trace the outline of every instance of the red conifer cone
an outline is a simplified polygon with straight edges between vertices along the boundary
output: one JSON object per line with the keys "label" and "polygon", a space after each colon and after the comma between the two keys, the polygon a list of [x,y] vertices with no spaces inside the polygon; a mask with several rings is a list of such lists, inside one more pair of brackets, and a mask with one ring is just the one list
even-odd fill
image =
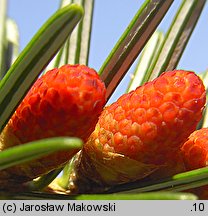
{"label": "red conifer cone", "polygon": [[[100,79],[96,71],[83,65],[65,65],[57,69],[51,70],[37,80],[32,87],[11,118],[1,135],[2,144],[1,151],[15,145],[19,145],[28,142],[45,138],[64,136],[77,137],[83,139],[85,142],[95,127],[96,123],[105,103],[105,96],[106,90],[104,84]],[[31,179],[36,177],[62,165],[68,161],[77,151],[63,151],[45,157],[30,163],[14,167],[2,172],[2,176],[7,178],[11,175],[21,179],[27,178]]]}
{"label": "red conifer cone", "polygon": [[181,149],[183,156],[185,165],[187,169],[187,170],[191,170],[204,167],[207,166],[208,162],[208,128],[202,128],[202,129],[195,131],[190,135],[188,139],[183,145]]}
{"label": "red conifer cone", "polygon": [[[188,170],[192,170],[204,167],[206,167],[208,163],[208,128],[202,128],[202,129],[194,131],[189,137],[187,141],[182,146],[181,150],[186,168]],[[200,187],[197,188],[191,189],[188,191],[194,193],[200,198],[198,199],[208,199],[208,185]]]}
{"label": "red conifer cone", "polygon": [[84,178],[103,186],[119,184],[144,178],[162,166],[166,166],[170,161],[174,161],[182,144],[195,129],[197,124],[202,117],[202,113],[205,103],[205,89],[201,80],[194,72],[177,70],[164,73],[158,78],[139,87],[135,90],[122,96],[118,100],[103,111],[96,126],[95,130],[89,138],[84,147],[75,172],[78,179]]}

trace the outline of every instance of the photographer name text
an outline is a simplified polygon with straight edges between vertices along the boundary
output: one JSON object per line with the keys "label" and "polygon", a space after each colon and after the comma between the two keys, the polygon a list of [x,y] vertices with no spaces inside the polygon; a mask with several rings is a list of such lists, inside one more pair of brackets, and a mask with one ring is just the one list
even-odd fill
{"label": "photographer name text", "polygon": [[74,202],[70,202],[66,204],[51,204],[47,202],[48,203],[40,204],[27,204],[23,202],[18,204],[13,202],[14,203],[4,203],[2,207],[3,212],[5,213],[28,212],[61,212],[65,211],[72,212],[115,212],[116,210],[116,204],[114,203],[110,203],[110,202],[103,204],[94,204],[96,203],[91,204],[87,204],[83,202],[78,202],[80,203]]}

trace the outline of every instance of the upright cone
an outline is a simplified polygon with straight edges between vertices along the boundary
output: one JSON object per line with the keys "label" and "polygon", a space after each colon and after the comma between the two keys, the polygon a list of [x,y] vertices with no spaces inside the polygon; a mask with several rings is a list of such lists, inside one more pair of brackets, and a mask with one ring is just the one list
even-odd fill
{"label": "upright cone", "polygon": [[205,104],[205,89],[201,80],[194,72],[177,70],[164,73],[153,81],[149,82],[133,91],[120,97],[117,101],[105,109],[101,115],[94,131],[89,138],[76,162],[74,172],[71,179],[69,188],[76,193],[102,191],[111,186],[141,179],[161,169],[170,166],[178,157],[180,148],[182,144],[195,129],[202,116],[202,112]]}
{"label": "upright cone", "polygon": [[[104,84],[100,79],[95,70],[83,65],[65,65],[57,69],[51,70],[37,80],[21,103],[5,128],[1,136],[1,150],[28,142],[45,138],[62,136],[77,137],[86,141],[88,137],[94,129],[99,117],[105,103],[105,96],[106,90]],[[20,182],[33,179],[38,176],[48,172],[66,163],[77,151],[64,151],[53,154],[30,163],[17,166],[1,171],[0,182],[2,178],[6,181],[11,180],[15,180],[15,182]]]}
{"label": "upright cone", "polygon": [[[199,130],[197,130],[192,133],[189,137],[187,141],[182,145],[181,150],[186,168],[188,171],[204,167],[206,167],[208,163],[208,128],[202,128]],[[191,192],[195,194],[199,197],[199,199],[207,200],[208,198],[208,185],[207,185],[196,188],[193,188],[188,191]]]}

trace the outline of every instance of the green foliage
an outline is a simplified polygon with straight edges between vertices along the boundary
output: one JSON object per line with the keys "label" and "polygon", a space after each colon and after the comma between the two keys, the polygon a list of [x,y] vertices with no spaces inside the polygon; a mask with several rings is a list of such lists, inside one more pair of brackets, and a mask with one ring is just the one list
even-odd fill
{"label": "green foliage", "polygon": [[[93,0],[82,0],[80,5],[69,3],[77,3],[78,1],[61,1],[60,8],[40,29],[22,52],[14,63],[12,59],[16,58],[18,47],[18,33],[16,29],[16,38],[13,40],[7,35],[8,21],[6,14],[6,0],[2,0],[0,7],[0,19],[2,28],[0,30],[0,76],[3,78],[0,83],[0,129],[2,130],[15,110],[17,106],[40,74],[47,66],[46,70],[68,63],[74,64],[75,63],[88,64],[88,60],[90,43],[94,2]],[[166,70],[171,70],[176,67],[186,46],[204,6],[205,0],[200,1],[194,0],[183,1],[174,18],[166,34],[156,31],[157,27],[167,12],[173,1],[169,0],[165,1],[161,0],[146,0],[136,14],[112,50],[100,69],[99,72],[107,87],[107,98],[109,98],[138,55],[141,54],[127,91],[129,91],[151,79],[158,76],[162,72]],[[53,171],[39,178],[38,180],[26,183],[28,188],[31,192],[15,194],[8,194],[1,193],[2,198],[25,199],[34,199],[38,198],[45,199],[97,199],[147,199],[197,199],[196,195],[178,192],[208,184],[208,168],[205,168],[178,174],[167,179],[162,179],[158,181],[136,182],[117,186],[108,191],[110,194],[72,196],[35,192],[40,191],[49,185],[55,178],[64,189],[67,185],[73,165],[73,159],[65,168],[62,176],[57,177],[62,170],[62,168]],[[40,140],[15,147],[0,152],[0,170],[5,169],[12,166],[30,161],[60,150],[81,149],[82,145],[82,141],[77,138],[57,137],[49,139]],[[199,127],[204,127],[208,125],[207,108]],[[208,73],[204,72],[201,76],[204,81],[207,89],[207,81]],[[8,46],[12,46],[12,52],[7,52]],[[83,7],[86,14],[83,17]],[[6,68],[10,69],[6,74]],[[11,41],[17,41],[12,44]]]}

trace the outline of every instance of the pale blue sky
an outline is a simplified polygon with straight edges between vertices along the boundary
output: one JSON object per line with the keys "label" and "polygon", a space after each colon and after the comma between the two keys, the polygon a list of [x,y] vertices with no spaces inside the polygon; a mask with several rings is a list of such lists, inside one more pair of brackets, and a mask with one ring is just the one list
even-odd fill
{"label": "pale blue sky", "polygon": [[[141,5],[143,1],[133,0],[95,0],[94,16],[91,43],[89,66],[98,70],[113,47]],[[8,0],[8,15],[16,21],[18,25],[20,33],[20,46],[22,50],[24,47],[39,28],[57,9],[59,4],[59,0],[37,0],[33,1],[23,0]],[[192,70],[198,73],[208,69],[208,59],[207,55],[208,47],[208,5],[207,3],[195,29],[178,66],[181,69]],[[178,7],[182,1],[180,0],[175,0],[169,11],[160,25],[159,29],[166,32]],[[113,99],[114,100],[120,95],[123,89],[127,86],[129,78],[127,76],[122,83],[122,87],[119,87]],[[129,71],[133,70],[134,65]]]}

